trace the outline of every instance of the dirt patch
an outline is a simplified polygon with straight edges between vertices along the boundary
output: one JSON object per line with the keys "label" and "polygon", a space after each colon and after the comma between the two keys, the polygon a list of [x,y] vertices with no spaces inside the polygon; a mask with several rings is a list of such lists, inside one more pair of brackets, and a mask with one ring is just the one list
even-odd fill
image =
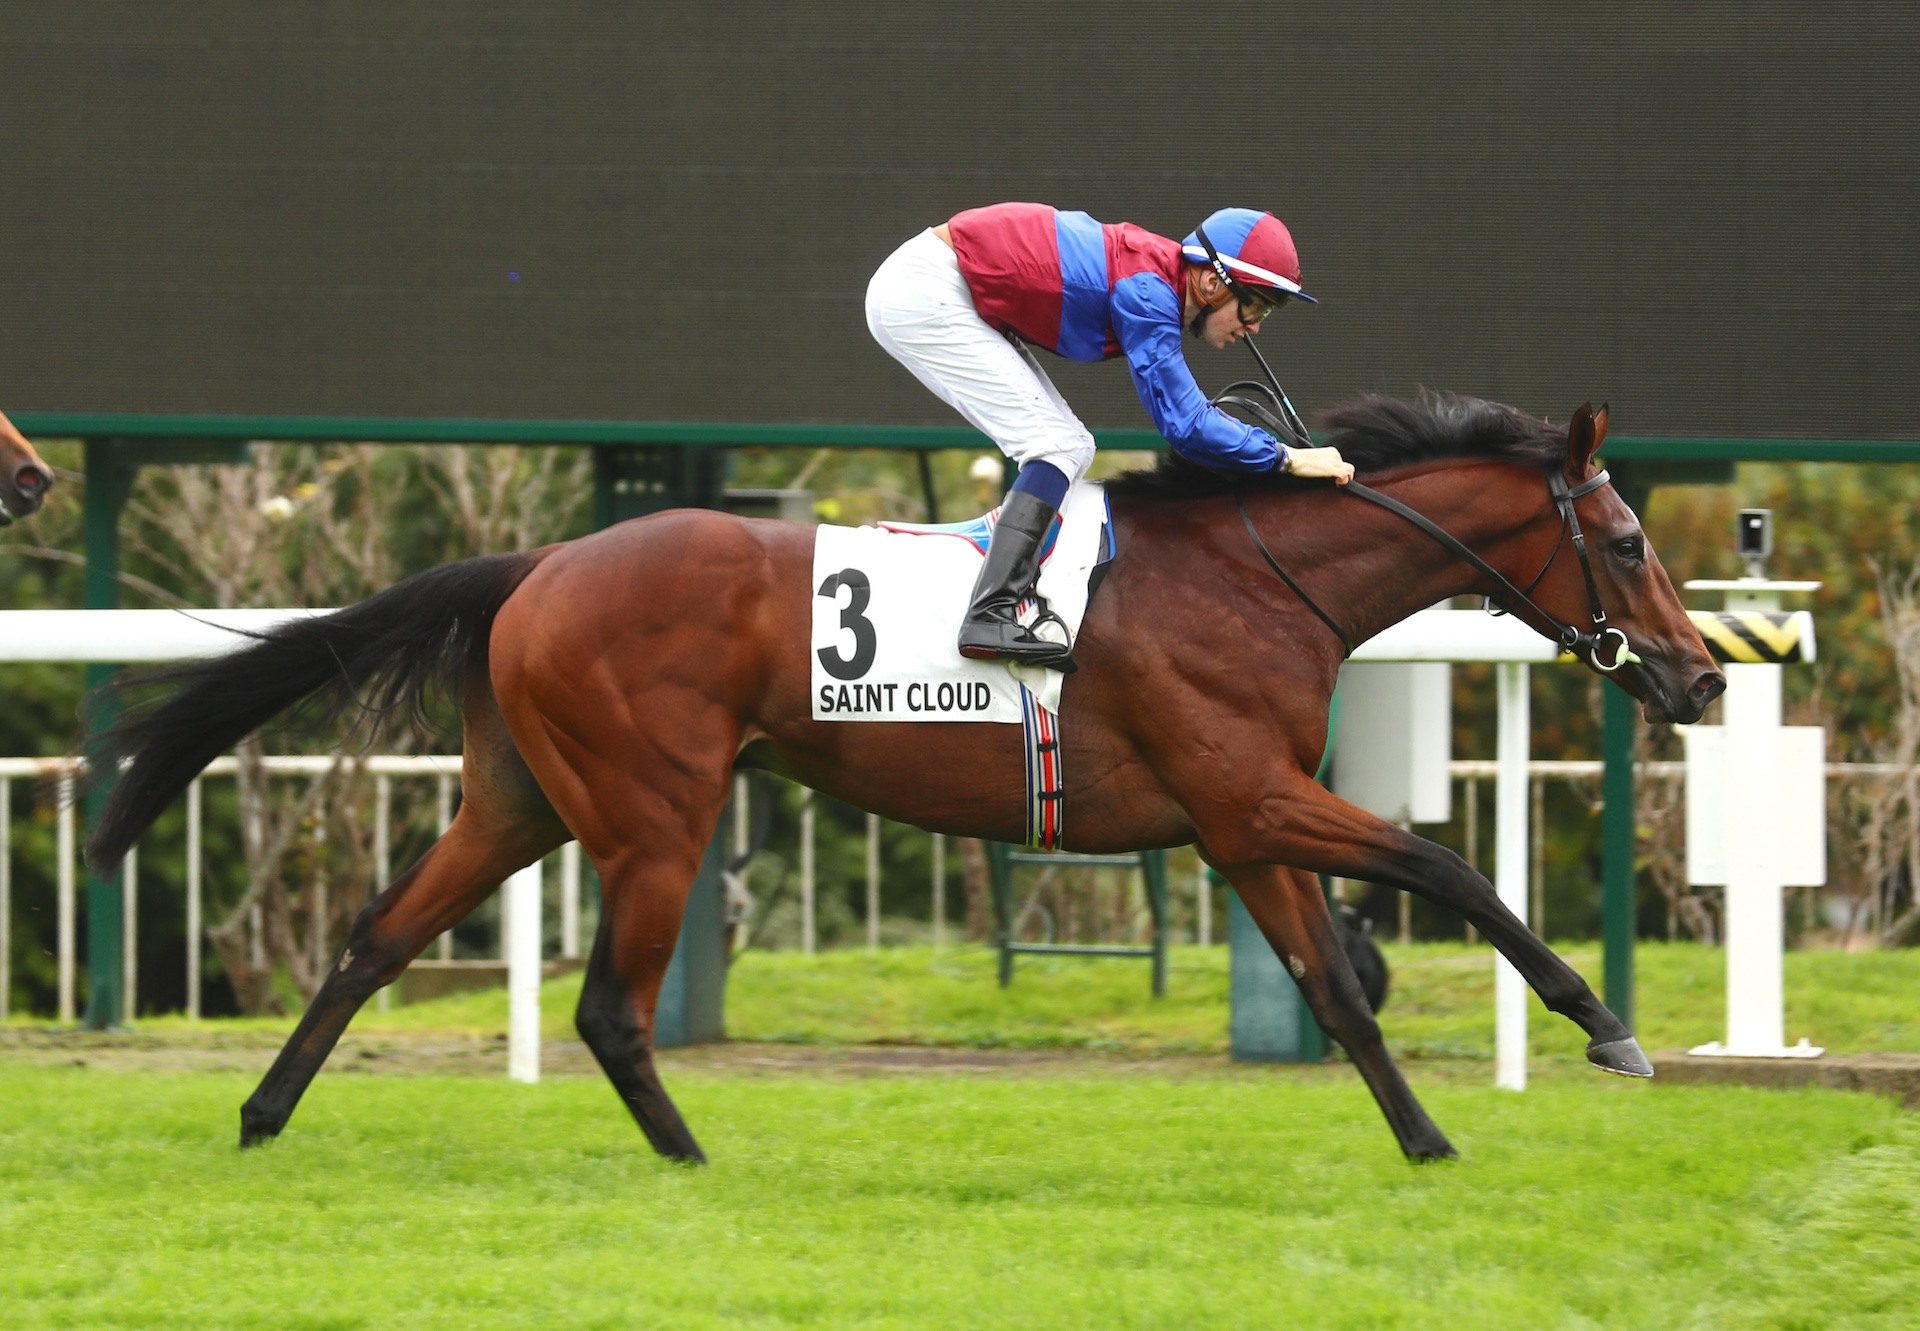
{"label": "dirt patch", "polygon": [[[878,1077],[905,1076],[995,1077],[1049,1077],[1065,1075],[1151,1076],[1185,1078],[1274,1075],[1352,1077],[1343,1062],[1312,1067],[1243,1065],[1219,1056],[1148,1057],[1080,1050],[1001,1050],[895,1045],[825,1046],[731,1041],[660,1052],[659,1060],[665,1072],[708,1070],[746,1075]],[[72,1066],[122,1071],[263,1074],[286,1040],[284,1031],[242,1030],[96,1032],[9,1027],[0,1031],[0,1061],[29,1066]],[[349,1032],[327,1062],[328,1074],[500,1076],[505,1072],[507,1048],[505,1037],[388,1032],[359,1035]],[[578,1040],[544,1042],[541,1055],[542,1076],[600,1076],[596,1063]]]}

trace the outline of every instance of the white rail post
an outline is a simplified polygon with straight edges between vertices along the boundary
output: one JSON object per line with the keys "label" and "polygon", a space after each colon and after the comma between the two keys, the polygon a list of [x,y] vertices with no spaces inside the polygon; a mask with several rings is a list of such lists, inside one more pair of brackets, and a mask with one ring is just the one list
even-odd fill
{"label": "white rail post", "polygon": [[509,877],[504,895],[510,1009],[509,1074],[513,1080],[530,1084],[539,1081],[540,1050],[541,910],[542,864],[538,861]]}
{"label": "white rail post", "polygon": [[62,1025],[71,1024],[75,1019],[76,889],[74,863],[75,835],[74,778],[69,771],[58,780],[60,809],[57,822],[57,915],[58,1019]]}
{"label": "white rail post", "polygon": [[[1525,924],[1528,911],[1527,797],[1530,724],[1529,699],[1529,667],[1523,663],[1504,662],[1498,665],[1498,711],[1496,797],[1496,889],[1502,902]],[[1527,1076],[1527,987],[1522,977],[1502,955],[1496,959],[1496,1084],[1500,1089],[1525,1090]]]}
{"label": "white rail post", "polygon": [[560,868],[561,882],[561,956],[566,959],[577,959],[580,955],[581,898],[582,889],[581,850],[578,841],[569,841],[562,847]]}
{"label": "white rail post", "polygon": [[202,959],[202,780],[197,777],[189,785],[187,795],[187,854],[186,877],[187,907],[186,971],[187,1013],[190,1020],[198,1020],[201,1016],[200,980]]}

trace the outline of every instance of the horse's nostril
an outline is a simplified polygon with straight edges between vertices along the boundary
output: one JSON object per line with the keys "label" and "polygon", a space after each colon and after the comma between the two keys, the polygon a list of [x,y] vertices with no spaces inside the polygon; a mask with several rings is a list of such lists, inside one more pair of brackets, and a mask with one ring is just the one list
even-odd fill
{"label": "horse's nostril", "polygon": [[1727,682],[1723,673],[1716,671],[1707,671],[1700,676],[1689,691],[1690,700],[1703,708],[1723,693]]}
{"label": "horse's nostril", "polygon": [[20,468],[14,479],[16,486],[23,495],[30,497],[40,495],[50,484],[50,474],[41,468],[28,465]]}

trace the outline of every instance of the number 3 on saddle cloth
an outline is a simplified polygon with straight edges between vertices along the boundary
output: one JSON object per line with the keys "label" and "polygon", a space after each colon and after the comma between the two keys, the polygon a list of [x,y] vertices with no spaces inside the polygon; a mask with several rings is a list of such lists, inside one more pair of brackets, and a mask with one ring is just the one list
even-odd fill
{"label": "number 3 on saddle cloth", "polygon": [[[973,722],[1023,725],[1026,743],[1029,843],[1050,848],[1059,841],[1061,779],[1057,718],[1063,676],[1059,672],[962,658],[956,648],[957,635],[998,510],[970,522],[939,527],[891,523],[858,528],[817,527],[812,576],[812,719],[833,722]],[[1114,552],[1109,504],[1102,485],[1082,481],[1070,491],[1043,553],[1037,596],[1021,604],[1019,618],[1028,625],[1050,612],[1076,635],[1090,598]],[[1059,630],[1048,625],[1037,630],[1045,637]]]}

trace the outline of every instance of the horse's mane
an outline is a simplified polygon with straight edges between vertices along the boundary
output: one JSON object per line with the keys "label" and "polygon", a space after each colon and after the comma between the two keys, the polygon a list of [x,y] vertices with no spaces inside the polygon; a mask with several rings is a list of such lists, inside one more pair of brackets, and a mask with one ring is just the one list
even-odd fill
{"label": "horse's mane", "polygon": [[[1333,406],[1318,417],[1325,438],[1362,477],[1425,461],[1464,458],[1510,461],[1546,468],[1565,458],[1566,430],[1501,403],[1469,396],[1424,391],[1414,403],[1371,393]],[[1107,481],[1108,493],[1132,498],[1170,500],[1311,484],[1280,474],[1235,474],[1210,470],[1170,453],[1156,467],[1129,472]]]}

